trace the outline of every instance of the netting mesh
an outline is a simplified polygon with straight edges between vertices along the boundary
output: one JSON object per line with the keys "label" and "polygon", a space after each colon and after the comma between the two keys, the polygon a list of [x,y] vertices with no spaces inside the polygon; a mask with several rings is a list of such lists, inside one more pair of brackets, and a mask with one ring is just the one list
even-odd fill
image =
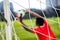
{"label": "netting mesh", "polygon": [[[60,34],[59,31],[60,30],[60,19],[57,10],[60,10],[59,8],[56,8],[56,7],[55,8],[51,0],[48,1],[51,3],[51,6],[48,5],[47,6],[52,7],[54,9],[55,13],[56,13],[57,17],[56,17],[57,19],[55,20],[52,18],[49,19],[46,16],[43,10],[42,10],[41,6],[40,9],[41,9],[42,13],[44,15],[44,18],[46,18],[46,20],[50,22],[56,23],[57,26],[56,26],[57,29],[55,34],[57,38],[57,40],[60,40],[60,38],[58,37],[58,35],[56,35],[57,33]],[[17,30],[19,30],[19,29],[14,28],[14,25],[17,20],[16,20],[16,18],[13,13],[10,11],[11,12],[11,15],[12,15],[11,18],[13,20],[14,17],[14,21],[11,21],[11,27],[12,27],[12,38],[13,38],[12,40],[21,40],[18,34],[20,34],[20,33],[18,33],[18,31]],[[5,35],[6,30],[5,30],[5,25],[7,24],[5,22],[0,22],[0,40],[6,40],[6,37],[5,37],[6,35]],[[12,0],[12,2],[13,2],[23,8],[23,9],[27,9],[27,8],[24,7],[25,7],[16,2],[16,1]],[[32,20],[29,12],[29,18],[30,18],[30,22],[32,27],[33,27],[32,23],[33,24],[33,20]],[[42,2],[41,0],[37,0],[40,3],[40,6],[43,4],[46,4]],[[28,9],[30,9],[30,0],[28,0],[28,3],[29,5],[28,6],[29,6],[29,8]],[[53,29],[53,31],[56,29],[54,27],[51,27]],[[46,36],[49,37],[49,36],[46,35],[41,33],[39,33]],[[53,23],[51,26],[53,25],[53,26],[55,26]],[[38,40],[38,38],[36,37],[36,40]],[[48,29],[48,33],[51,34],[49,33],[49,29]],[[13,16],[13,18],[12,17]],[[16,24],[16,25],[18,25]],[[49,28],[47,27],[47,28]],[[21,32],[23,32],[21,31]],[[2,13],[2,12],[1,13]],[[35,22],[35,21],[34,21]],[[19,23],[20,24],[20,23]],[[22,24],[21,24],[22,25]],[[18,27],[18,26],[17,26]],[[22,30],[23,30],[23,29]],[[16,31],[17,31],[17,32]],[[51,38],[51,37],[50,37]],[[22,40],[23,40],[23,39]]]}

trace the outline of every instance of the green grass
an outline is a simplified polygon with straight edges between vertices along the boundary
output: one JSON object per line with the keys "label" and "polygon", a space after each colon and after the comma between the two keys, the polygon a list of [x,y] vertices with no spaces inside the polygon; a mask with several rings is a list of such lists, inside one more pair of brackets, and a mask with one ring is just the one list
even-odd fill
{"label": "green grass", "polygon": [[[37,40],[36,35],[35,34],[33,34],[25,30],[24,28],[22,28],[22,26],[17,21],[15,21],[14,26],[17,35],[19,37],[20,40]],[[57,18],[48,18],[49,20],[47,20],[50,25],[57,38],[57,40],[60,40],[60,29],[59,29],[59,24],[52,21],[51,21],[50,20],[53,20],[57,22]],[[32,24],[31,21],[29,19],[24,20],[24,23],[27,24],[28,26],[33,28],[35,26],[35,19],[32,19]],[[1,24],[3,28],[2,30],[5,28],[5,23],[4,22],[0,22],[0,31],[1,31]],[[15,40],[14,36],[15,37],[13,33],[13,40]],[[0,40],[2,40],[0,35]],[[4,33],[5,36],[5,33]],[[33,26],[33,27],[32,27]]]}

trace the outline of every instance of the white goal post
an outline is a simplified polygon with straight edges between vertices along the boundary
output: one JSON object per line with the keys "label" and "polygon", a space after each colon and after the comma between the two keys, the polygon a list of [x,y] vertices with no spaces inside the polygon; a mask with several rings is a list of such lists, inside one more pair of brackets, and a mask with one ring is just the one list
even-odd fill
{"label": "white goal post", "polygon": [[6,40],[12,40],[12,30],[10,17],[11,15],[10,9],[10,5],[9,0],[3,0],[4,2],[3,1],[4,9],[4,15],[7,21],[6,28],[5,26],[6,32]]}

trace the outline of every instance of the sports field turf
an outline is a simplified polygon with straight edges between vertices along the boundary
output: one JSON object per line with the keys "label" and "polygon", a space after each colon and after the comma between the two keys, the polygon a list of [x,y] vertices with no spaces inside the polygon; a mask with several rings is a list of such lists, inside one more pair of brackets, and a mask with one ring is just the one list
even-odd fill
{"label": "sports field turf", "polygon": [[[16,33],[20,40],[37,40],[36,35],[24,30],[24,28],[22,28],[22,26],[16,21],[15,20],[14,26]],[[57,20],[59,19],[55,18],[48,18],[48,22],[51,26],[51,27],[55,34],[57,38],[57,40],[60,40],[60,33],[59,24],[57,23],[55,23],[58,22]],[[24,20],[24,23],[31,27],[33,28],[35,26],[35,19],[32,19],[32,24],[31,21],[29,19],[25,19],[27,20]],[[5,26],[4,25],[5,23],[4,22],[0,22],[0,33],[1,31],[1,30],[3,30]],[[15,36],[13,36],[13,40],[15,40],[15,37],[14,39]],[[51,20],[55,20],[56,22],[51,21]],[[0,40],[2,40],[1,37],[0,35]],[[2,26],[3,29],[2,29],[1,28],[1,24]],[[4,34],[5,36],[5,32],[4,30]],[[2,32],[2,34],[3,34],[3,33]],[[13,33],[13,35],[14,35],[14,34]],[[33,26],[33,27],[32,27],[32,26]]]}

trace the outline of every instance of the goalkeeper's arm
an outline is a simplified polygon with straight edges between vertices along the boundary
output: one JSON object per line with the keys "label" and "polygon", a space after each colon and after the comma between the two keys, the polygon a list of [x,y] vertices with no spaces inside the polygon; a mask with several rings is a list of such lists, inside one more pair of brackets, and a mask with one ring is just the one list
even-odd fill
{"label": "goalkeeper's arm", "polygon": [[28,31],[33,33],[32,28],[30,28],[25,24],[23,23],[22,18],[21,16],[20,18],[20,22],[23,28]]}
{"label": "goalkeeper's arm", "polygon": [[44,18],[38,14],[37,13],[27,9],[26,8],[25,12],[29,12],[32,16],[34,16],[38,18]]}
{"label": "goalkeeper's arm", "polygon": [[31,28],[30,28],[25,24],[24,24],[22,20],[22,16],[19,17],[17,13],[16,16],[18,20],[21,24],[24,29],[30,32],[33,32]]}

